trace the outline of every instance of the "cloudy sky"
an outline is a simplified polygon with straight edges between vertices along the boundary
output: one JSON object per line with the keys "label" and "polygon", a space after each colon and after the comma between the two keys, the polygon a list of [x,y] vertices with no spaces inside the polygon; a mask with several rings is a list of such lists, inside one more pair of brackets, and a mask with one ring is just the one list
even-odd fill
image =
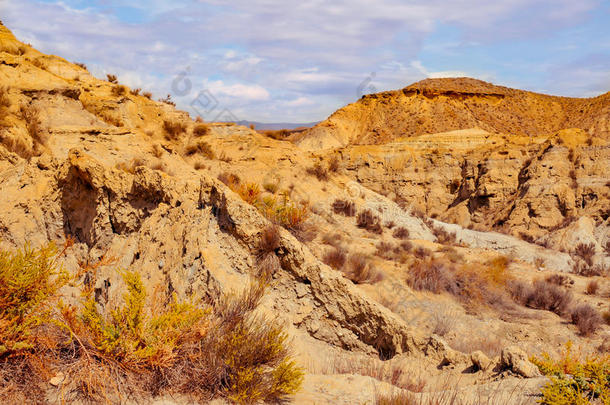
{"label": "cloudy sky", "polygon": [[427,77],[471,76],[503,85],[558,95],[582,97],[594,96],[610,90],[610,3],[606,0],[339,0],[332,1],[252,0],[0,0],[0,18],[22,40],[44,52],[60,55],[71,61],[85,62],[95,75],[118,74],[121,83],[151,91],[158,97],[171,93],[181,108],[210,120],[222,118],[271,122],[307,122],[321,120],[340,107],[355,100],[364,93],[400,88]]}

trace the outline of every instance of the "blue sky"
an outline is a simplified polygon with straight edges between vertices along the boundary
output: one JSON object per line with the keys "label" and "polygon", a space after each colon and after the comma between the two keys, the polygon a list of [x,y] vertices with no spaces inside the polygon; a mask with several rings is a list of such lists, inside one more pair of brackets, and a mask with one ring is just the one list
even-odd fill
{"label": "blue sky", "polygon": [[228,118],[270,122],[307,122],[321,120],[343,105],[355,101],[362,93],[400,88],[427,77],[469,76],[508,86],[563,96],[590,97],[610,91],[610,2],[598,0],[445,0],[337,0],[333,1],[219,0],[92,0],[0,0],[0,18],[22,40],[44,52],[60,55],[71,61],[84,62],[98,78],[108,73],[118,74],[121,83],[151,91],[158,97],[171,93],[180,108],[207,119]]}

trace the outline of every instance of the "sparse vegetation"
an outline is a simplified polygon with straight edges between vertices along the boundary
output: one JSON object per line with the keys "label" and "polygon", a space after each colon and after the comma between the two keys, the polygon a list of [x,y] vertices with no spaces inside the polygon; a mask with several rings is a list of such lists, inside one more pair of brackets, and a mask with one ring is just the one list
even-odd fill
{"label": "sparse vegetation", "polygon": [[408,239],[410,235],[409,231],[407,228],[403,227],[399,227],[398,229],[397,227],[393,233],[393,237],[397,239]]}
{"label": "sparse vegetation", "polygon": [[122,85],[113,86],[111,92],[113,96],[118,97],[125,96],[128,92],[128,90],[126,86]]}
{"label": "sparse vegetation", "polygon": [[447,244],[452,245],[456,243],[456,233],[447,231],[446,229],[440,226],[432,226],[431,229],[435,236],[437,237],[438,243],[443,244]]}
{"label": "sparse vegetation", "polygon": [[354,202],[348,200],[342,199],[337,199],[332,203],[332,208],[334,213],[339,214],[350,217],[355,216],[356,212],[356,206]]}
{"label": "sparse vegetation", "polygon": [[169,94],[164,98],[160,98],[158,101],[175,107],[176,106],[175,101],[174,103],[170,94]]}
{"label": "sparse vegetation", "polygon": [[598,356],[592,355],[582,359],[581,355],[572,351],[573,343],[568,341],[561,356],[557,361],[545,352],[539,357],[532,357],[531,361],[551,380],[542,389],[542,398],[539,402],[544,405],[584,405],[592,403],[599,403],[603,404],[610,403],[610,362],[610,358],[607,354]]}
{"label": "sparse vegetation", "polygon": [[577,327],[579,331],[582,335],[587,336],[597,331],[598,328],[603,324],[603,320],[600,314],[593,308],[587,304],[581,304],[574,308],[571,312],[571,319],[573,324]]}
{"label": "sparse vegetation", "polygon": [[380,218],[369,209],[366,209],[360,212],[359,212],[356,219],[356,223],[359,228],[363,228],[373,233],[378,234],[382,234],[383,230],[380,223]]}
{"label": "sparse vegetation", "polygon": [[186,129],[185,125],[181,122],[176,121],[164,120],[163,124],[163,128],[165,132],[165,138],[170,141],[176,141],[181,135],[185,133]]}
{"label": "sparse vegetation", "polygon": [[142,90],[141,88],[135,88],[130,91],[130,94],[134,96],[139,96]]}
{"label": "sparse vegetation", "polygon": [[588,266],[593,266],[593,258],[595,254],[595,245],[592,243],[587,244],[583,243],[579,243],[574,250],[574,254],[583,259]]}
{"label": "sparse vegetation", "polygon": [[585,291],[585,293],[589,295],[596,295],[599,290],[599,282],[596,280],[592,280],[588,282]]}
{"label": "sparse vegetation", "polygon": [[573,298],[571,292],[559,286],[543,280],[535,280],[531,286],[519,281],[512,281],[508,283],[510,293],[515,301],[530,308],[547,310],[555,313],[559,315],[567,315]]}
{"label": "sparse vegetation", "polygon": [[350,280],[356,284],[374,284],[384,279],[383,273],[382,273],[372,266],[368,258],[364,255],[359,253],[349,255],[346,264],[343,269],[343,271]]}
{"label": "sparse vegetation", "polygon": [[320,162],[315,162],[314,166],[310,167],[307,169],[307,173],[311,175],[316,177],[318,180],[323,181],[327,181],[329,177],[328,174],[328,169],[323,166]]}
{"label": "sparse vegetation", "polygon": [[274,194],[278,191],[279,187],[279,184],[277,183],[268,182],[263,184],[263,188],[268,192]]}
{"label": "sparse vegetation", "polygon": [[107,81],[114,84],[118,84],[118,79],[116,75],[111,74],[107,74],[106,77],[107,77]]}
{"label": "sparse vegetation", "polygon": [[345,264],[347,260],[347,254],[344,248],[340,247],[335,247],[327,252],[323,257],[323,262],[333,268],[337,270],[341,270]]}
{"label": "sparse vegetation", "polygon": [[40,117],[40,111],[35,107],[30,105],[26,106],[21,106],[20,111],[22,119],[25,121],[27,131],[33,141],[36,150],[39,146],[46,146],[48,140],[48,136],[47,132],[43,129]]}
{"label": "sparse vegetation", "polygon": [[191,156],[197,154],[203,155],[208,159],[212,160],[216,158],[216,156],[211,146],[207,142],[203,141],[198,141],[198,142],[190,144],[186,147],[184,152],[186,156]]}
{"label": "sparse vegetation", "polygon": [[122,273],[126,290],[122,303],[112,310],[99,310],[90,289],[84,288],[84,299],[78,305],[67,305],[59,301],[59,289],[72,279],[57,266],[55,249],[51,247],[35,250],[27,248],[16,253],[0,252],[0,319],[3,325],[0,355],[0,395],[9,402],[36,402],[44,395],[42,385],[48,377],[60,373],[66,376],[59,387],[64,401],[103,402],[112,397],[148,398],[163,394],[182,394],[198,401],[207,401],[218,395],[239,404],[255,401],[277,401],[299,390],[304,375],[290,357],[287,336],[280,325],[254,312],[266,290],[267,280],[255,281],[242,294],[228,293],[211,307],[197,304],[193,301],[180,302],[177,298],[157,297],[147,306],[147,293],[138,273],[127,271]]}
{"label": "sparse vegetation", "polygon": [[151,98],[152,100],[152,93],[150,92],[144,92],[143,91],[142,96],[150,100]]}
{"label": "sparse vegetation", "polygon": [[193,136],[198,137],[202,137],[210,134],[210,129],[209,125],[202,123],[197,123],[193,128]]}
{"label": "sparse vegetation", "polygon": [[338,157],[337,156],[333,156],[329,161],[328,170],[333,173],[337,173],[339,171],[340,167],[340,161]]}

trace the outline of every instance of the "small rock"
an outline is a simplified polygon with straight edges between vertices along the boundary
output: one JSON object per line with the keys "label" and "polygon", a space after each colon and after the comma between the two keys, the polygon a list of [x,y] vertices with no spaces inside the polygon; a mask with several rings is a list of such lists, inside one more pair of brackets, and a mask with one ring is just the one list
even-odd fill
{"label": "small rock", "polygon": [[479,351],[476,351],[471,354],[471,360],[474,366],[481,370],[485,371],[486,370],[491,366],[492,362],[492,360],[487,357],[483,352]]}
{"label": "small rock", "polygon": [[62,372],[58,372],[53,378],[52,377],[49,381],[50,384],[56,387],[60,385],[64,380],[65,377],[63,373]]}
{"label": "small rock", "polygon": [[522,351],[519,347],[511,346],[502,350],[501,355],[501,364],[505,367],[510,369],[514,372],[526,378],[531,378],[541,376],[541,374],[538,368],[528,360],[526,353]]}

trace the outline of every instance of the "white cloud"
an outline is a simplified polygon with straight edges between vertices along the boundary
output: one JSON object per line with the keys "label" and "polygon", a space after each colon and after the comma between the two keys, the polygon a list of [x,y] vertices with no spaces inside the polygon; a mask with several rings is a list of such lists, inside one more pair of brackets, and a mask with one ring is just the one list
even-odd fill
{"label": "white cloud", "polygon": [[237,98],[243,101],[261,101],[268,100],[270,96],[269,92],[263,87],[259,85],[248,85],[240,83],[230,84],[226,84],[221,80],[204,82],[204,87],[210,90],[215,95]]}

